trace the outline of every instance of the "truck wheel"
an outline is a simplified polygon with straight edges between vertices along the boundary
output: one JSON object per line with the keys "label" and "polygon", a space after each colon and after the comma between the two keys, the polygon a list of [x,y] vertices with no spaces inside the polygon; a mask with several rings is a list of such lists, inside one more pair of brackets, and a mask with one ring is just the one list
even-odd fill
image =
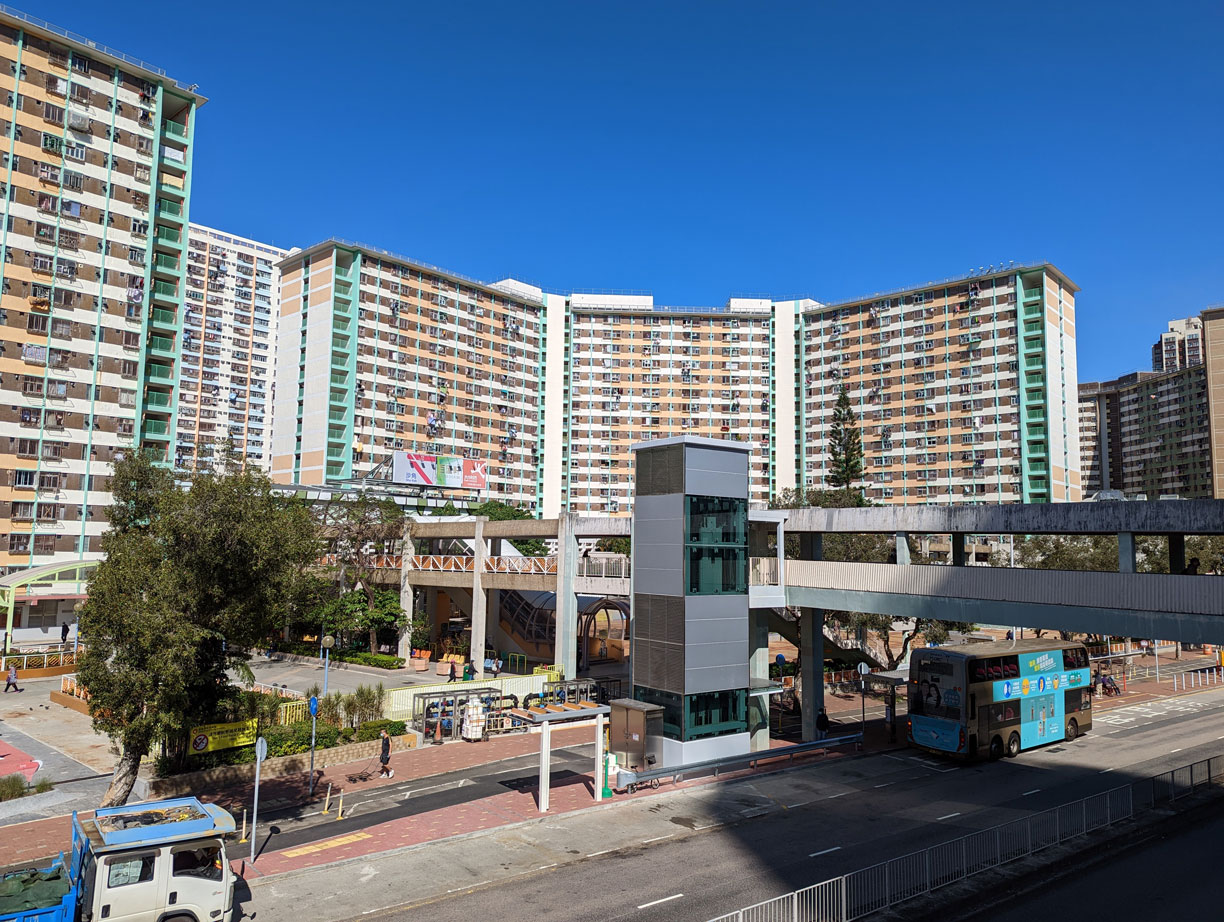
{"label": "truck wheel", "polygon": [[1018,733],[1013,732],[1009,738],[1007,746],[1007,755],[1010,759],[1015,757],[1021,752],[1021,741]]}

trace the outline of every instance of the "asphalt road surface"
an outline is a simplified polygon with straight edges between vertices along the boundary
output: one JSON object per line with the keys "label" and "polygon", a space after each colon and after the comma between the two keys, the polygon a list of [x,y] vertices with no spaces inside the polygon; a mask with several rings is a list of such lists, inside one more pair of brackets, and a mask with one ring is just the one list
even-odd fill
{"label": "asphalt road surface", "polygon": [[[367,908],[352,894],[350,919],[468,921],[483,918],[612,922],[620,919],[701,922],[803,886],[1123,784],[1224,751],[1224,690],[1125,708],[1100,715],[1091,735],[996,763],[961,765],[909,751],[866,757],[839,765],[836,783],[822,766],[718,786],[720,796],[736,804],[752,804],[759,789],[772,804],[732,812],[740,819],[706,828],[679,814],[668,817],[674,832],[601,852],[590,842],[563,850],[574,857],[547,867],[525,868],[512,850],[469,839],[466,867],[439,866],[437,844],[395,856],[404,886],[400,904]],[[292,879],[293,900],[285,885],[258,886],[250,905],[265,922],[289,917],[293,902],[309,905],[310,877]],[[563,849],[573,830],[560,821],[518,831],[523,847]],[[618,828],[621,806],[582,817],[581,821],[603,823],[611,839]],[[668,802],[660,798],[657,810],[666,814]],[[471,885],[453,887],[466,874]],[[280,893],[280,899],[263,901],[267,893]]]}

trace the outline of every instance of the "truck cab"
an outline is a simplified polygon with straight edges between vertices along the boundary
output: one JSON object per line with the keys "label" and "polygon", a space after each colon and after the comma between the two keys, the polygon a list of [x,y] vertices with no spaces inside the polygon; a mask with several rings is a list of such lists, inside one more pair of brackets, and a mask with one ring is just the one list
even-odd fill
{"label": "truck cab", "polygon": [[235,831],[234,818],[222,808],[190,798],[181,798],[98,810],[93,817],[82,821],[74,813],[71,857],[61,855],[57,863],[66,873],[70,889],[57,904],[10,914],[0,909],[0,922],[158,922],[232,922],[234,881],[223,838]]}

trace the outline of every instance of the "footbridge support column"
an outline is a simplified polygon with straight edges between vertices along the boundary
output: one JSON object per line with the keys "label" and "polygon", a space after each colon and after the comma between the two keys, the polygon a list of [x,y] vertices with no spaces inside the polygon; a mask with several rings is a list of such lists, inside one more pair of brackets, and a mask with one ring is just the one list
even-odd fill
{"label": "footbridge support column", "polygon": [[475,521],[475,533],[473,541],[472,599],[470,657],[477,678],[482,677],[487,626],[487,597],[482,585],[482,578],[488,555],[487,545],[482,530],[489,520],[485,517],[477,517]]}
{"label": "footbridge support column", "polygon": [[414,614],[414,593],[411,578],[412,571],[411,564],[415,552],[415,544],[410,535],[412,520],[405,516],[401,553],[400,592],[400,606],[405,615],[405,621],[399,631],[397,655],[405,660],[406,665],[411,655],[411,642],[412,622]]}
{"label": "footbridge support column", "polygon": [[[801,608],[799,628],[800,640],[800,699],[802,741],[807,742],[816,740],[816,717],[824,707],[824,613],[822,609]],[[803,560],[823,560],[823,535],[819,533],[800,533],[799,557]]]}
{"label": "footbridge support column", "polygon": [[563,666],[565,679],[575,678],[577,669],[577,637],[578,621],[577,598],[575,592],[575,580],[579,557],[577,536],[575,532],[576,513],[562,513],[558,520],[557,582],[555,606],[556,629],[555,634],[555,662]]}

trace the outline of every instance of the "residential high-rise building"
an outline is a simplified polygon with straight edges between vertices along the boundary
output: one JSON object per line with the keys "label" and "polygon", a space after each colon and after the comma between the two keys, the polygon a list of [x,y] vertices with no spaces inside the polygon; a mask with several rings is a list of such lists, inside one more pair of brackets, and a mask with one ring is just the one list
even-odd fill
{"label": "residential high-rise building", "polygon": [[1224,500],[1224,306],[1215,306],[1202,311],[1205,373],[1208,399],[1208,421],[1211,473],[1211,497]]}
{"label": "residential high-rise building", "polygon": [[650,294],[555,294],[509,279],[490,285],[362,245],[331,240],[283,259],[272,472],[281,481],[316,485],[370,476],[398,449],[488,462],[488,496],[515,502],[548,517],[563,511],[627,514],[631,503],[633,443],[684,435],[740,441],[749,454],[750,500],[763,503],[787,488],[824,488],[832,408],[844,386],[862,422],[867,496],[891,503],[1038,502],[1077,500],[1081,494],[1075,363],[1074,285],[1054,266],[1038,263],[836,304],[737,297],[713,307],[657,306]]}
{"label": "residential high-rise building", "polygon": [[0,265],[0,371],[7,410],[0,413],[0,507],[5,534],[0,541],[0,571],[77,558],[81,553],[96,551],[107,520],[109,463],[139,444],[170,461],[178,406],[179,356],[195,114],[204,97],[168,78],[162,70],[39,21],[8,11],[0,13],[0,83],[8,93],[0,124],[4,147],[3,261]]}
{"label": "residential high-rise building", "polygon": [[186,293],[181,354],[180,399],[175,448],[175,465],[190,468],[212,464],[219,460],[218,453],[227,444],[234,457],[265,471],[270,469],[272,387],[278,314],[274,307],[279,304],[280,261],[288,254],[286,250],[192,223],[189,229],[186,272]]}
{"label": "residential high-rise building", "polygon": [[1081,494],[1077,409],[1074,295],[1079,289],[1051,264],[1039,264],[974,275],[839,303],[806,305],[798,311],[797,345],[801,400],[798,409],[797,467],[802,487],[823,487],[833,408],[844,387],[861,421],[867,498],[883,503],[1042,502],[1077,501]]}
{"label": "residential high-rise building", "polygon": [[319,485],[367,476],[391,459],[395,449],[470,459],[486,464],[488,486],[479,495],[537,511],[543,490],[539,452],[544,366],[542,359],[542,291],[513,281],[490,285],[377,249],[330,239],[282,259],[271,471],[275,481]]}
{"label": "residential high-rise building", "polygon": [[1087,495],[1108,488],[1130,494],[1145,494],[1149,500],[1162,495],[1177,495],[1184,498],[1208,498],[1212,495],[1206,371],[1202,365],[1164,373],[1138,371],[1111,381],[1085,383],[1080,386],[1080,429],[1088,434],[1084,441],[1085,489]]}
{"label": "residential high-rise building", "polygon": [[1167,329],[1152,347],[1152,371],[1173,371],[1202,364],[1203,360],[1203,330],[1201,317],[1192,317],[1184,319],[1170,321]]}
{"label": "residential high-rise building", "polygon": [[[546,455],[559,452],[560,462],[554,481],[546,477],[545,515],[563,508],[573,512],[620,513],[631,509],[632,443],[678,435],[704,436],[743,442],[751,450],[750,481],[753,499],[764,500],[772,494],[777,423],[787,424],[789,413],[775,417],[774,359],[777,330],[775,307],[769,300],[733,299],[723,306],[701,308],[657,306],[650,295],[629,296],[574,294],[563,302],[564,353],[552,345],[553,309],[550,300],[548,362],[563,365],[564,392],[555,407],[557,418],[546,420]],[[788,383],[789,361],[781,362],[783,388],[794,403]]]}

